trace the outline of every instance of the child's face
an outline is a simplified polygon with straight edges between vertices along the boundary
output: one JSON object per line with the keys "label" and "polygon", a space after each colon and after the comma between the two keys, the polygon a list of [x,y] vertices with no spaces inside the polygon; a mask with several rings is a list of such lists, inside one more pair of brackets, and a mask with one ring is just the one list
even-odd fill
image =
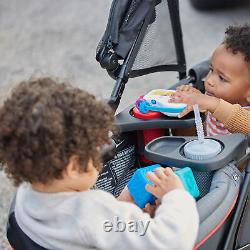
{"label": "child's face", "polygon": [[62,179],[56,179],[52,181],[48,184],[44,184],[39,182],[37,183],[32,183],[32,185],[33,189],[42,192],[56,192],[77,191],[84,191],[89,189],[95,185],[98,176],[98,172],[96,168],[94,166],[91,160],[89,160],[88,165],[86,171],[80,171],[80,169],[79,162],[77,157],[74,156],[70,158],[69,163],[64,170]]}
{"label": "child's face", "polygon": [[240,53],[234,54],[229,50],[226,49],[225,45],[222,44],[215,50],[212,57],[211,66],[210,72],[209,72],[205,81],[206,94],[217,97],[234,104],[238,103],[242,106],[245,106],[249,104],[250,88],[250,64],[244,60],[244,56]]}
{"label": "child's face", "polygon": [[86,171],[77,173],[77,178],[74,179],[74,184],[76,192],[77,191],[83,191],[87,190],[95,185],[96,182],[98,177],[98,172],[96,168],[94,166],[92,162],[93,161],[89,161]]}

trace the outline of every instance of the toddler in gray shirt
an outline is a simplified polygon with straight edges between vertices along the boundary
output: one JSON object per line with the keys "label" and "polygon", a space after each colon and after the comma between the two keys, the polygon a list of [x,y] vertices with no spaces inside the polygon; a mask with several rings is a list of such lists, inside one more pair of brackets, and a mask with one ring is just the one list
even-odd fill
{"label": "toddler in gray shirt", "polygon": [[89,190],[96,182],[101,165],[100,152],[103,145],[109,142],[108,132],[113,130],[113,115],[110,107],[85,91],[57,82],[50,78],[40,78],[20,83],[0,109],[0,160],[5,164],[1,166],[18,187],[16,199],[15,213],[17,222],[25,234],[38,244],[47,249],[67,249],[77,250],[93,247],[101,249],[192,249],[197,235],[199,221],[195,201],[184,189],[180,180],[170,168],[159,168],[153,173],[148,173],[147,178],[154,184],[146,186],[147,190],[153,194],[160,200],[160,204],[156,210],[154,218],[134,204],[127,189],[124,190],[118,199],[103,190]]}

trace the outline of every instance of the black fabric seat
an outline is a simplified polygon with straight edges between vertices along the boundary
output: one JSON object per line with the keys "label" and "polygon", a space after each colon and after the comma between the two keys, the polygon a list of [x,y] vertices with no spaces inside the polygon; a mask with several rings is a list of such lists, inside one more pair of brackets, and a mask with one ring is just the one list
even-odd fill
{"label": "black fabric seat", "polygon": [[12,202],[11,209],[10,207],[9,217],[7,225],[7,237],[10,244],[14,250],[50,250],[45,248],[44,248],[39,245],[30,239],[22,230],[17,223],[15,216],[14,210],[15,202],[15,197]]}

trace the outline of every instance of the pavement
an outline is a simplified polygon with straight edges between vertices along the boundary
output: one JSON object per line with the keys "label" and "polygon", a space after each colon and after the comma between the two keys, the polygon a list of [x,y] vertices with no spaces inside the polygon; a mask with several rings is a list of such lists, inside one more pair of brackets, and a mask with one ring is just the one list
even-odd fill
{"label": "pavement", "polygon": [[[0,64],[0,98],[1,102],[7,97],[15,84],[24,79],[36,76],[51,75],[62,78],[76,86],[83,88],[102,98],[108,97],[111,92],[114,82],[98,64],[95,60],[95,54],[96,46],[103,33],[107,20],[111,0],[76,0],[72,1],[64,0],[45,0],[41,1],[27,0],[0,0],[0,53],[1,57]],[[225,28],[230,24],[240,24],[250,22],[250,4],[248,0],[241,5],[232,8],[214,11],[198,11],[192,8],[188,0],[180,0],[180,10],[187,64],[188,68],[210,56],[213,50],[222,40]],[[177,81],[177,73],[164,72],[141,77],[128,81],[119,110],[125,108],[128,103],[132,102],[139,96],[155,88],[166,88]],[[0,172],[0,249],[10,249],[5,236],[5,228],[8,209],[15,190],[10,181],[6,178],[5,174]]]}

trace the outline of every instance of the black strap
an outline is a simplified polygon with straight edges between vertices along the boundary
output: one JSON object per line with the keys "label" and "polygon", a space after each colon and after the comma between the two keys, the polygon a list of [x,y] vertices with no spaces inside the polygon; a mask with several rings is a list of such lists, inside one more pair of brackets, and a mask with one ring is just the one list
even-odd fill
{"label": "black strap", "polygon": [[13,212],[9,215],[9,219],[7,227],[7,236],[8,240],[12,247],[16,250],[50,250],[45,248],[44,248],[39,245],[30,239],[21,229],[17,223],[14,212]]}

